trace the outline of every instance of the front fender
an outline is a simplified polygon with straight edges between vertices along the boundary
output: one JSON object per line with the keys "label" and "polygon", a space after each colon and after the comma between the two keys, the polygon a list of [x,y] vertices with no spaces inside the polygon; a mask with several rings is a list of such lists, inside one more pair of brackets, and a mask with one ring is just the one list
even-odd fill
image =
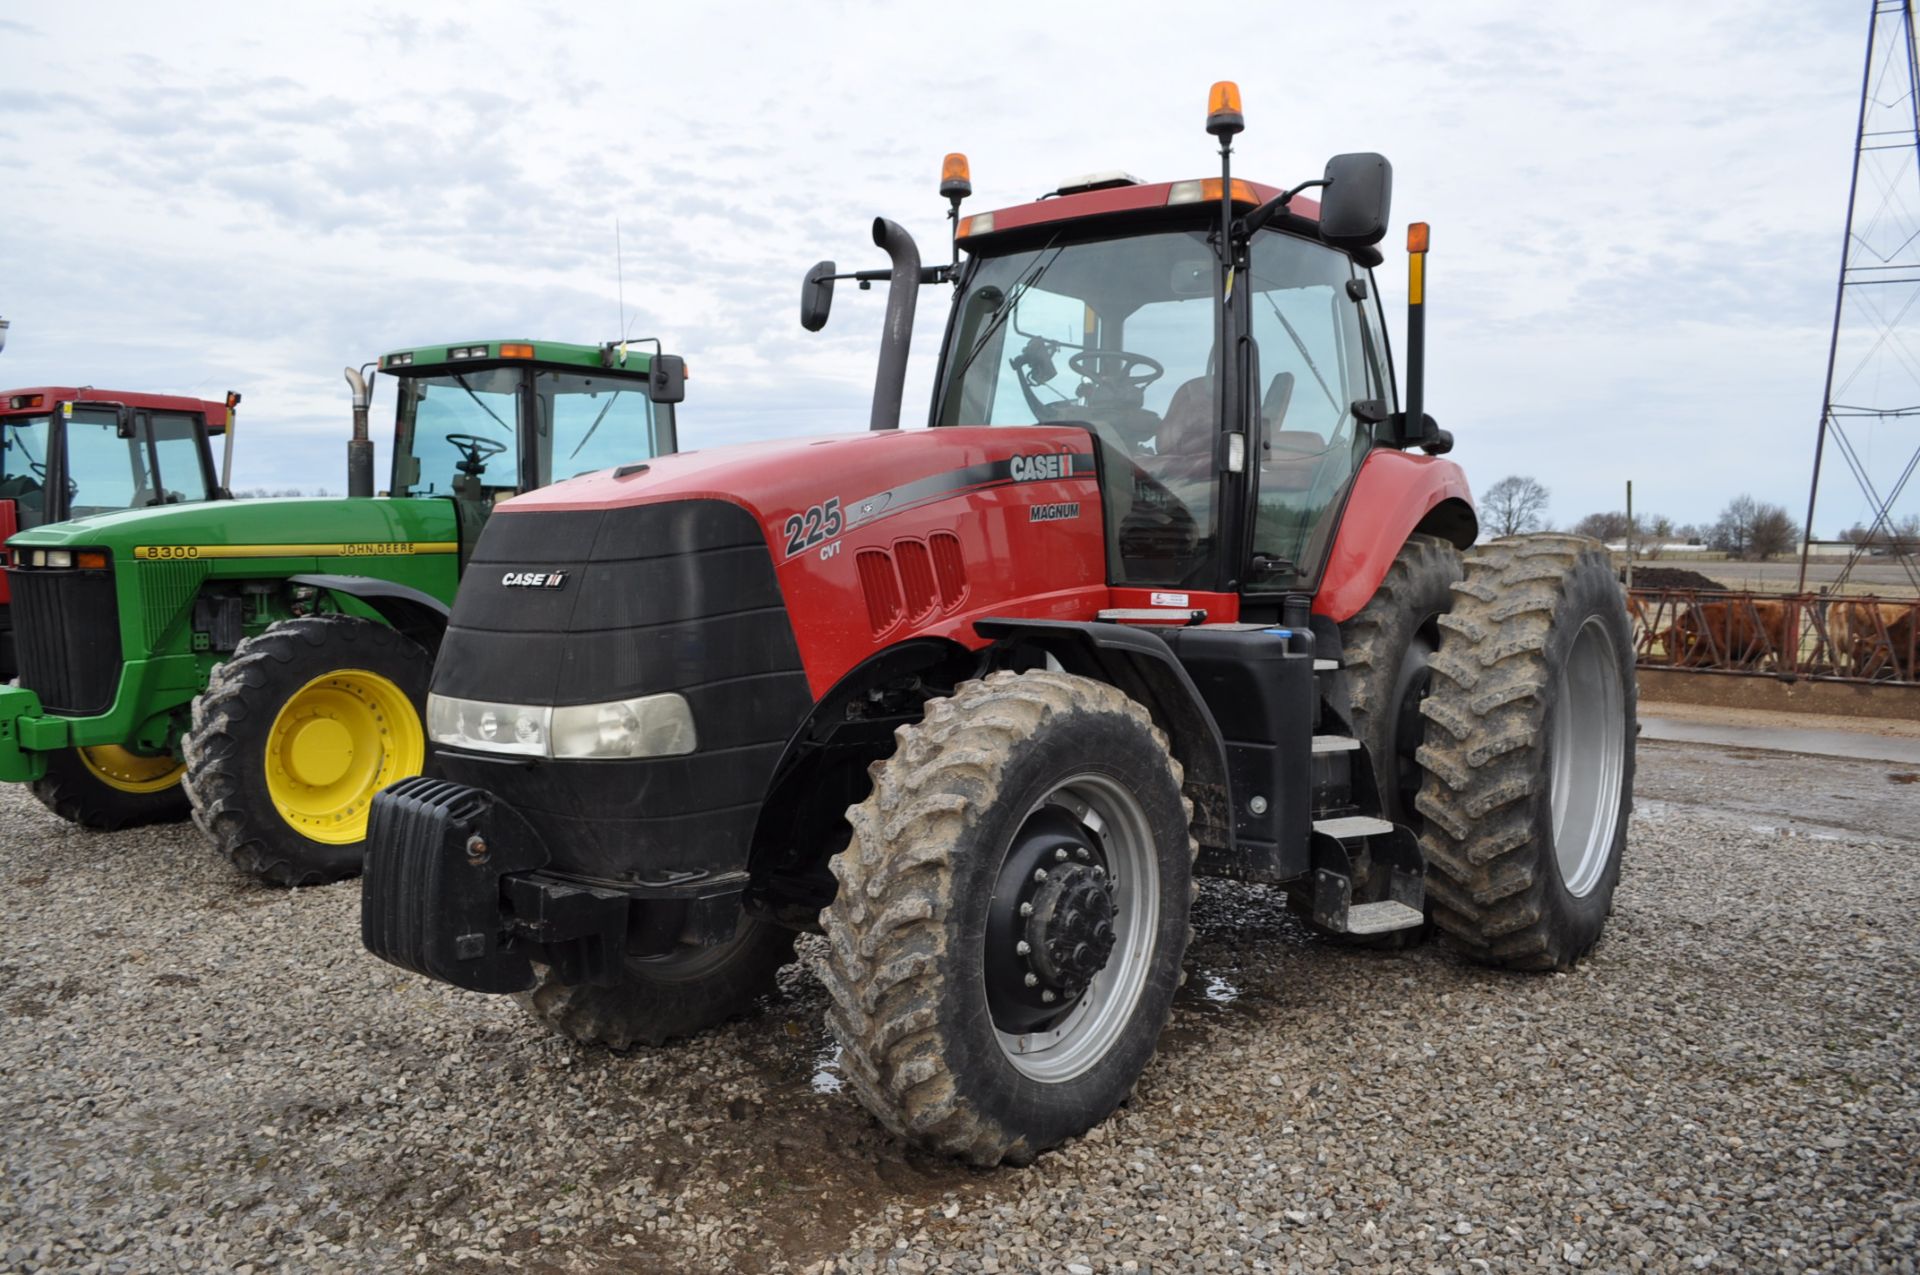
{"label": "front fender", "polygon": [[1460,466],[1448,459],[1377,448],[1365,458],[1344,509],[1312,611],[1340,623],[1358,612],[1376,592],[1389,567],[1410,535],[1421,531],[1443,536],[1464,550],[1477,539],[1478,527],[1470,486]]}

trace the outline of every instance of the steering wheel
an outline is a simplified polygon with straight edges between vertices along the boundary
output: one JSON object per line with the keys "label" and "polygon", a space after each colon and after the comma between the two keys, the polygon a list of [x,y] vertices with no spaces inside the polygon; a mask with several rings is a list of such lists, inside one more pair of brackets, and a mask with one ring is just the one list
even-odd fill
{"label": "steering wheel", "polygon": [[464,475],[477,476],[484,471],[486,460],[507,451],[507,445],[496,440],[465,434],[446,434],[444,439],[461,452],[462,458],[456,465],[456,470]]}
{"label": "steering wheel", "polygon": [[[1164,365],[1151,357],[1122,350],[1108,349],[1081,349],[1068,358],[1068,368],[1088,380],[1122,387],[1135,392],[1142,391],[1164,374]],[[1148,369],[1137,373],[1135,368]]]}

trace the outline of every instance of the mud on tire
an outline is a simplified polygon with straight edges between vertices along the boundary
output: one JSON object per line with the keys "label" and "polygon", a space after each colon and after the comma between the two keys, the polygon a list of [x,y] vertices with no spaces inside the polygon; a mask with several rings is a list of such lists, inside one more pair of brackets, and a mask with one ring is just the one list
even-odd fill
{"label": "mud on tire", "polygon": [[[293,696],[330,673],[349,670],[369,672],[395,687],[410,707],[417,727],[422,722],[432,660],[422,647],[383,623],[327,614],[282,621],[240,644],[231,658],[216,668],[193,708],[192,728],[182,743],[186,762],[185,785],[197,824],[239,871],[273,885],[308,886],[359,874],[365,838],[331,843],[306,836],[276,807],[267,778],[269,738],[279,714]],[[392,775],[388,783],[416,772],[417,766]]]}
{"label": "mud on tire", "polygon": [[750,1011],[759,999],[774,989],[778,969],[794,961],[795,933],[775,923],[747,916],[731,942],[667,957],[626,961],[626,980],[616,986],[560,984],[548,967],[536,966],[539,981],[531,991],[516,994],[515,999],[534,1018],[576,1042],[624,1050],[640,1046],[659,1046],[672,1039],[689,1036]]}
{"label": "mud on tire", "polygon": [[1604,547],[1583,537],[1550,534],[1496,540],[1469,553],[1453,612],[1440,620],[1443,636],[1423,713],[1431,724],[1418,756],[1427,776],[1418,798],[1431,916],[1472,959],[1493,965],[1538,970],[1568,968],[1595,946],[1604,925],[1621,867],[1632,800],[1636,703],[1634,651],[1624,599]]}
{"label": "mud on tire", "polygon": [[[1144,708],[1105,683],[1057,672],[1000,672],[928,703],[922,722],[898,729],[896,753],[874,767],[869,799],[849,811],[852,843],[832,861],[839,892],[822,917],[829,944],[821,975],[831,997],[828,1024],[843,1048],[846,1077],[863,1104],[895,1135],[977,1164],[1019,1163],[1101,1122],[1129,1097],[1167,1022],[1189,936],[1194,844],[1178,766]],[[1048,979],[1063,979],[1060,1011],[1037,1005],[1055,992],[1005,964],[1082,951],[1080,921],[1100,908],[1062,905],[1065,891],[1110,887],[1108,954],[1081,963],[1087,981],[1074,991],[1073,972],[1049,962]],[[1033,928],[1017,948],[1007,918],[1037,916],[1068,938],[1059,944]],[[1035,912],[1015,912],[1011,895],[1038,878],[1052,891]],[[1030,873],[1019,866],[1032,854],[1054,874]]]}

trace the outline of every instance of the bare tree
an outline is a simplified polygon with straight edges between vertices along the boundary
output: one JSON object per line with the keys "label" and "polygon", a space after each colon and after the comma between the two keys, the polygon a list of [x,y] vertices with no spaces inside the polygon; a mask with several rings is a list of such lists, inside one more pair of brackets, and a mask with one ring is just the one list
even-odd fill
{"label": "bare tree", "polygon": [[1624,541],[1630,529],[1629,521],[1624,511],[1609,511],[1587,515],[1574,525],[1574,532],[1608,543]]}
{"label": "bare tree", "polygon": [[1730,501],[1711,530],[1708,540],[1710,546],[1735,558],[1761,560],[1792,549],[1798,544],[1799,526],[1782,506],[1754,500],[1750,494],[1742,493]]}
{"label": "bare tree", "polygon": [[1481,511],[1487,521],[1488,529],[1496,536],[1509,536],[1541,530],[1544,525],[1543,515],[1550,499],[1550,490],[1532,476],[1510,475],[1496,482],[1482,494]]}
{"label": "bare tree", "polygon": [[1642,556],[1651,560],[1660,558],[1668,545],[1677,538],[1675,527],[1671,519],[1663,515],[1652,515],[1642,519],[1635,519],[1640,525],[1636,533],[1636,547]]}

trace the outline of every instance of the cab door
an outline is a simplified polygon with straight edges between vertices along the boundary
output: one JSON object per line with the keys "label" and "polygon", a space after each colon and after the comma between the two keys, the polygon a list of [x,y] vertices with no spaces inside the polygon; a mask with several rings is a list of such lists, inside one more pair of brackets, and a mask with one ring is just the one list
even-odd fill
{"label": "cab door", "polygon": [[1275,230],[1256,235],[1250,258],[1247,319],[1251,342],[1249,425],[1254,463],[1249,466],[1253,500],[1247,592],[1309,592],[1314,587],[1348,489],[1372,441],[1372,428],[1354,412],[1356,403],[1375,399],[1392,408],[1393,393],[1381,334],[1367,276],[1343,252]]}

